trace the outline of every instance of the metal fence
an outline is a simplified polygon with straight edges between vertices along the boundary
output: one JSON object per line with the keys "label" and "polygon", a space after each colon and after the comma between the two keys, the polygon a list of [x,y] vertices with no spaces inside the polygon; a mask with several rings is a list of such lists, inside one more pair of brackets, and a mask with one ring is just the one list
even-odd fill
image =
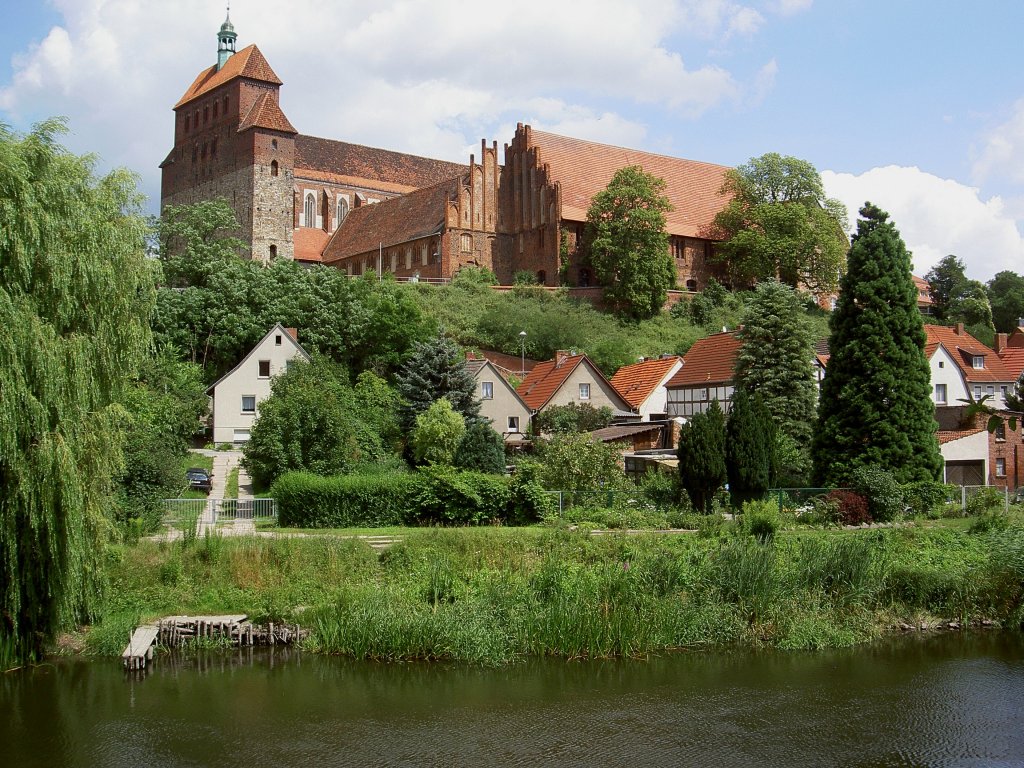
{"label": "metal fence", "polygon": [[961,486],[960,506],[965,515],[970,511],[976,513],[991,511],[1001,506],[1004,513],[1008,512],[1011,501],[1011,494],[1007,488],[995,486]]}
{"label": "metal fence", "polygon": [[276,499],[264,498],[242,499],[182,499],[164,499],[162,521],[165,526],[174,527],[191,524],[196,525],[200,523],[209,526],[241,520],[277,520],[278,511]]}

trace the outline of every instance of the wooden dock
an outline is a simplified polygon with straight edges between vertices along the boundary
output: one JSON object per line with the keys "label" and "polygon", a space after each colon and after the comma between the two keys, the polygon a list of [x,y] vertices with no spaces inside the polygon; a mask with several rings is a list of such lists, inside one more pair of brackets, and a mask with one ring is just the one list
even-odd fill
{"label": "wooden dock", "polygon": [[304,639],[309,633],[298,625],[277,624],[271,623],[265,626],[257,626],[248,621],[246,615],[223,615],[219,616],[172,616],[161,619],[155,624],[140,625],[134,632],[128,646],[122,655],[126,669],[144,669],[147,661],[152,659],[154,648],[158,645],[166,647],[179,647],[200,638],[223,639],[227,644],[240,647],[262,645],[292,644]]}

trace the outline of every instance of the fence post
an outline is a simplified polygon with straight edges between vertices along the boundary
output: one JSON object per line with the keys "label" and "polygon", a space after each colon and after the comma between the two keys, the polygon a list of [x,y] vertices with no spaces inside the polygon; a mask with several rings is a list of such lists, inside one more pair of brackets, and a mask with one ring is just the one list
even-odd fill
{"label": "fence post", "polygon": [[966,507],[967,497],[966,486],[961,486],[961,494],[962,498],[961,503],[962,516],[966,516]]}

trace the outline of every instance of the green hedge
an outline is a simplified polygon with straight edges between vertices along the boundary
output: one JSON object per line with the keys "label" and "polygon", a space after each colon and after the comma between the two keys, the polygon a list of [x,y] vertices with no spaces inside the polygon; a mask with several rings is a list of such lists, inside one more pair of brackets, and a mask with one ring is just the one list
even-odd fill
{"label": "green hedge", "polygon": [[450,467],[427,467],[415,473],[397,473],[324,477],[305,472],[294,472],[283,475],[272,486],[271,493],[278,502],[280,526],[305,528],[376,527],[425,523],[456,524],[479,524],[496,520],[516,524],[534,522],[542,516],[546,498],[536,481],[526,473],[521,477],[511,478],[506,476],[456,470]]}
{"label": "green hedge", "polygon": [[416,475],[399,473],[376,475],[352,475],[325,477],[303,472],[292,472],[281,476],[272,486],[271,495],[278,500],[279,521],[281,526],[312,528],[355,527],[377,527],[401,525],[414,518],[416,510],[415,500],[419,483]]}

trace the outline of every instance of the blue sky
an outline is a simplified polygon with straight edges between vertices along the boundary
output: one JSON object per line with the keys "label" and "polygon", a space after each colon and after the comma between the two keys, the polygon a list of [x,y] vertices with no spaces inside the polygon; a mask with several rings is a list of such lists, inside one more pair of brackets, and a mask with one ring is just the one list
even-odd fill
{"label": "blue sky", "polygon": [[[867,198],[889,210],[913,252],[920,275],[947,252],[963,258],[971,276],[985,281],[1002,268],[1024,273],[1024,78],[1019,41],[1024,3],[991,3],[773,0],[521,0],[514,4],[487,0],[293,1],[287,6],[268,0],[235,0],[231,14],[242,46],[257,43],[283,81],[282,108],[301,132],[465,162],[483,138],[507,143],[518,121],[559,133],[733,166],[770,150],[808,159],[822,172],[828,190],[854,211]],[[100,155],[100,167],[125,166],[135,170],[155,212],[159,193],[159,163],[171,148],[172,106],[198,72],[212,62],[224,5],[206,0],[53,0],[45,4],[0,0],[0,120],[23,132],[40,118],[60,114],[70,118],[69,148]]]}

